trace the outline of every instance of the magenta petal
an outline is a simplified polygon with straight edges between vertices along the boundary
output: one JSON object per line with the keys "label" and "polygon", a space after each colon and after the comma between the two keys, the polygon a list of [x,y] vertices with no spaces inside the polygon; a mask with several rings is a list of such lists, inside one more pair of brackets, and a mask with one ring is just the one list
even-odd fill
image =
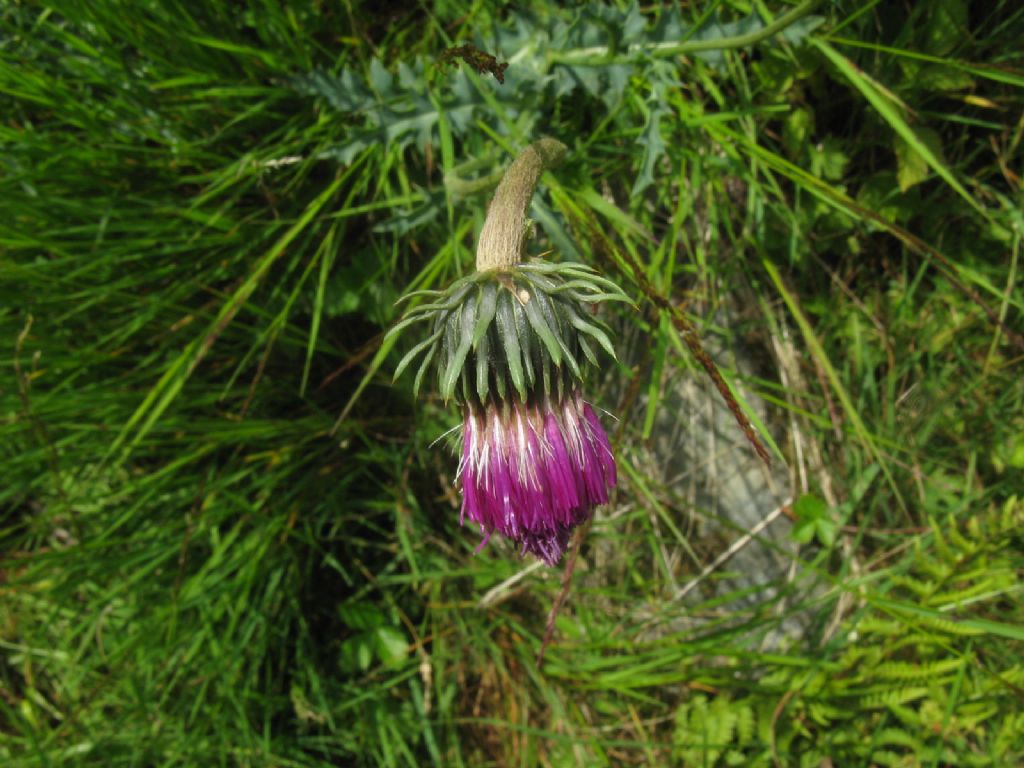
{"label": "magenta petal", "polygon": [[487,539],[494,530],[520,543],[523,553],[530,552],[552,566],[560,562],[575,526],[590,518],[596,505],[607,502],[609,491],[617,482],[616,467],[609,440],[594,410],[576,393],[562,401],[490,405],[481,413],[468,409],[464,421],[463,448],[459,471],[463,495],[461,517],[478,524]]}
{"label": "magenta petal", "polygon": [[597,445],[596,449],[608,487],[615,487],[617,480],[616,464],[608,437],[592,407],[588,404],[584,404],[584,415],[589,426],[589,431]]}
{"label": "magenta petal", "polygon": [[463,500],[460,517],[460,525],[464,525],[467,513],[472,521],[479,522],[479,504],[476,486],[475,470],[471,463],[474,428],[474,420],[468,412],[464,421],[463,446],[463,452],[459,468],[459,474],[462,479],[463,495]]}
{"label": "magenta petal", "polygon": [[545,438],[550,451],[550,456],[547,465],[549,484],[549,493],[551,497],[554,516],[558,522],[565,524],[570,520],[568,513],[580,504],[573,472],[574,468],[565,445],[560,427],[553,413],[549,412],[545,418]]}
{"label": "magenta petal", "polygon": [[556,566],[567,548],[572,529],[568,527],[560,527],[556,531],[545,534],[529,534],[522,539],[522,554],[529,552],[540,558],[549,566]]}

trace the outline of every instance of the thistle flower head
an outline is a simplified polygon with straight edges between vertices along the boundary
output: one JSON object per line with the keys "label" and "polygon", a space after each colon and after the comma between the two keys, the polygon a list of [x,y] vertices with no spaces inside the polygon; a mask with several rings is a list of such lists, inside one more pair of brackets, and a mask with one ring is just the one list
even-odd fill
{"label": "thistle flower head", "polygon": [[530,552],[553,566],[561,559],[573,528],[586,520],[596,506],[607,502],[609,489],[616,485],[616,466],[608,438],[591,406],[577,392],[558,402],[545,398],[534,406],[517,402],[489,405],[481,411],[466,409],[463,433],[463,451],[459,471],[463,488],[462,523],[467,518],[478,526],[486,538],[494,531],[521,543],[523,553]]}
{"label": "thistle flower head", "polygon": [[544,166],[560,159],[566,147],[548,138],[532,145],[513,163],[495,194],[478,246],[477,272],[453,283],[445,291],[420,291],[404,297],[421,299],[388,334],[392,336],[417,323],[427,327],[427,337],[409,351],[396,368],[396,379],[413,361],[420,360],[414,390],[433,366],[439,392],[445,401],[454,400],[463,407],[463,451],[458,473],[463,495],[462,518],[480,527],[485,543],[495,531],[519,543],[523,553],[530,552],[552,566],[561,559],[573,529],[591,516],[595,507],[608,501],[610,489],[616,485],[616,467],[609,440],[594,410],[580,395],[588,366],[598,366],[598,348],[615,358],[609,330],[590,310],[606,301],[630,301],[617,285],[581,263],[523,262],[525,215],[533,188]]}

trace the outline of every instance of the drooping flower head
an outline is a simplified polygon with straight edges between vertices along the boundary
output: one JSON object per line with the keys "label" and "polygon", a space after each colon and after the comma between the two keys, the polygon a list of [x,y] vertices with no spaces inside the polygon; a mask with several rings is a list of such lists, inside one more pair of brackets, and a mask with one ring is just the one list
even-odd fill
{"label": "drooping flower head", "polygon": [[453,399],[463,407],[463,449],[458,474],[463,496],[461,519],[479,526],[485,544],[495,531],[519,543],[522,553],[530,552],[553,566],[561,559],[574,528],[589,518],[598,504],[606,503],[618,477],[610,442],[593,407],[582,398],[582,383],[588,366],[598,366],[598,346],[615,358],[607,327],[589,311],[602,301],[630,301],[616,285],[580,263],[525,262],[526,211],[541,170],[561,160],[566,147],[552,139],[543,139],[528,147],[509,168],[494,197],[478,244],[476,273],[453,283],[447,290],[418,292],[427,300],[409,311],[389,334],[421,322],[429,326],[429,337],[412,348],[396,368],[396,377],[422,355],[415,381],[416,391],[430,366],[436,367],[439,392],[446,401]]}

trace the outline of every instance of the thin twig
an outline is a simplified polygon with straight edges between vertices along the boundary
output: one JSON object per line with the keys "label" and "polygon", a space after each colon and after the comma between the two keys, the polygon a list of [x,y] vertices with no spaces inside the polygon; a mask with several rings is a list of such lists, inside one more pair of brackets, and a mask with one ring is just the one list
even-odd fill
{"label": "thin twig", "polygon": [[681,600],[710,574],[749,543],[762,531],[788,509],[791,499],[771,512],[748,532],[735,541],[728,549],[723,552],[711,563],[702,570],[700,574],[675,594],[673,599],[677,601]]}
{"label": "thin twig", "polygon": [[668,314],[670,319],[680,334],[688,350],[709,376],[748,441],[766,466],[771,466],[770,455],[760,441],[750,421],[746,416],[714,362],[704,348],[695,329],[681,309],[672,303],[651,285],[643,269],[629,253],[616,249],[603,232],[596,228],[591,229],[607,247],[617,253],[631,268],[633,279],[649,301],[662,311]]}
{"label": "thin twig", "polygon": [[483,608],[489,608],[505,599],[509,596],[511,588],[524,579],[530,574],[544,566],[543,560],[536,560],[512,576],[504,580],[486,592],[478,602],[478,607]]}
{"label": "thin twig", "polygon": [[578,527],[574,536],[574,545],[562,576],[560,591],[553,604],[547,620],[543,640],[537,656],[537,664],[538,668],[542,666],[545,653],[554,633],[556,619],[569,592],[571,581],[581,546],[593,522],[593,518],[589,518],[583,525]]}

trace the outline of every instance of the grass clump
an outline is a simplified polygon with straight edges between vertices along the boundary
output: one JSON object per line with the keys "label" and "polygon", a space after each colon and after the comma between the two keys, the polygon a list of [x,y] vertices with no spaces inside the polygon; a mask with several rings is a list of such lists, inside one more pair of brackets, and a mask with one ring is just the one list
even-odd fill
{"label": "grass clump", "polygon": [[[367,4],[11,4],[0,11],[0,336],[5,377],[0,378],[0,756],[5,765],[781,765],[1006,766],[1024,760],[1021,575],[1024,502],[1020,163],[1024,14],[1013,2],[779,4],[732,2],[677,9],[606,3],[570,11],[537,2],[520,13],[459,1],[391,9]],[[469,272],[490,186],[510,155],[543,134],[567,143],[571,154],[532,205],[541,249],[593,265],[628,289],[639,311],[604,309],[622,356],[592,397],[616,415],[622,486],[588,534],[542,667],[535,664],[561,575],[521,560],[497,540],[475,555],[476,533],[459,529],[455,450],[446,438],[456,415],[389,374],[415,341],[384,340],[405,291],[440,288]],[[699,336],[773,453],[767,524],[755,531],[724,504],[734,476],[762,477],[759,461],[731,421],[709,438],[681,392],[706,380],[688,345]],[[753,573],[742,558],[754,549],[785,567]],[[710,387],[697,402],[720,403]]]}

